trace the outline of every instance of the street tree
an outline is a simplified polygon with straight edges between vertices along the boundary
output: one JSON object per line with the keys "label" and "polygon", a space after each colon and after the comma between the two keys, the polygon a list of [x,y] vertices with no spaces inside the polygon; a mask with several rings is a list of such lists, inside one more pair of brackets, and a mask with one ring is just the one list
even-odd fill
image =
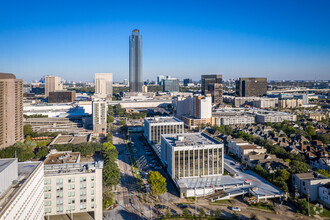
{"label": "street tree", "polygon": [[151,192],[153,195],[157,196],[166,192],[167,191],[166,184],[166,178],[161,175],[158,171],[151,171],[148,173],[147,180],[150,186]]}

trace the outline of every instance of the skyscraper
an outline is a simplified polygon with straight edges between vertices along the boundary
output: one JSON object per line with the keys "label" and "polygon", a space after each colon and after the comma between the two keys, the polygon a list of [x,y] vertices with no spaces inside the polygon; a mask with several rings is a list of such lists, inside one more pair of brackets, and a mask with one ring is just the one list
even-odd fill
{"label": "skyscraper", "polygon": [[95,76],[95,94],[101,96],[108,97],[112,97],[113,90],[113,86],[112,84],[113,82],[113,78],[112,73],[96,73]]}
{"label": "skyscraper", "polygon": [[202,86],[201,84],[202,93],[203,95],[210,94],[211,94],[213,104],[222,104],[223,93],[222,76],[221,74],[217,74],[212,75],[202,75],[201,80]]}
{"label": "skyscraper", "polygon": [[267,92],[267,78],[255,78],[249,77],[251,78],[239,78],[236,82],[236,94],[241,97],[251,97],[253,96],[260,97],[266,94]]}
{"label": "skyscraper", "polygon": [[13,74],[0,73],[0,149],[7,147],[14,144],[19,141],[23,140],[23,79],[16,79],[15,75]]}
{"label": "skyscraper", "polygon": [[142,92],[143,79],[142,72],[142,35],[141,37],[140,32],[138,29],[134,29],[131,34],[129,40],[129,91],[132,92]]}
{"label": "skyscraper", "polygon": [[63,84],[61,82],[61,78],[56,76],[45,76],[45,96],[47,97],[49,96],[49,92],[60,91],[58,90],[63,90]]}

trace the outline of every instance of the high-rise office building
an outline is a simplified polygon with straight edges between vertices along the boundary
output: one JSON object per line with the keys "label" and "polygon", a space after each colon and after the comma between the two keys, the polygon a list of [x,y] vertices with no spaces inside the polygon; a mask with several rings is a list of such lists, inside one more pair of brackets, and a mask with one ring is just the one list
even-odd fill
{"label": "high-rise office building", "polygon": [[203,95],[210,94],[211,94],[213,104],[222,104],[223,93],[222,76],[221,74],[214,74],[212,75],[202,75],[201,78],[201,83],[202,83],[201,87],[202,93]]}
{"label": "high-rise office building", "polygon": [[179,80],[175,78],[168,78],[163,80],[163,91],[166,92],[179,92]]}
{"label": "high-rise office building", "polygon": [[113,77],[112,73],[96,73],[95,76],[95,94],[99,96],[108,97],[112,97],[113,89]]}
{"label": "high-rise office building", "polygon": [[165,79],[167,78],[163,75],[158,75],[157,78],[157,83],[158,85],[162,85],[164,79]]}
{"label": "high-rise office building", "polygon": [[138,29],[134,29],[129,39],[129,91],[132,92],[142,92],[143,79],[142,72],[142,35],[141,37],[140,32]]}
{"label": "high-rise office building", "polygon": [[212,116],[212,99],[209,94],[208,96],[194,96],[193,99],[193,115],[195,118],[204,119],[211,118]]}
{"label": "high-rise office building", "polygon": [[186,78],[188,79],[185,79],[183,80],[184,86],[188,86],[191,82],[192,84],[192,79]]}
{"label": "high-rise office building", "polygon": [[63,84],[61,82],[61,78],[56,76],[45,76],[45,96],[47,97],[49,96],[49,92],[60,91],[58,90],[63,90]]}
{"label": "high-rise office building", "polygon": [[14,144],[19,141],[23,140],[24,136],[23,135],[23,79],[16,79],[15,75],[13,74],[0,73],[0,149],[7,147]]}
{"label": "high-rise office building", "polygon": [[251,78],[239,78],[236,82],[236,94],[241,97],[260,97],[267,94],[267,78],[255,78],[249,77]]}

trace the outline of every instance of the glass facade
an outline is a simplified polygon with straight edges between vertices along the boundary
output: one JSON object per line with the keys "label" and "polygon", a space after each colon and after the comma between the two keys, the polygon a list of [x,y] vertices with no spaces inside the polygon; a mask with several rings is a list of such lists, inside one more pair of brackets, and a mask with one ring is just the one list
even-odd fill
{"label": "glass facade", "polygon": [[142,72],[142,37],[139,30],[135,29],[130,36],[129,41],[129,91],[132,92],[142,92],[143,81]]}
{"label": "glass facade", "polygon": [[184,131],[184,126],[182,122],[181,124],[158,125],[156,124],[150,126],[151,131],[150,134],[150,139],[151,143],[155,144],[160,143],[162,134],[170,134],[183,133]]}
{"label": "glass facade", "polygon": [[179,80],[177,79],[166,79],[164,80],[163,81],[163,91],[166,92],[179,92]]}

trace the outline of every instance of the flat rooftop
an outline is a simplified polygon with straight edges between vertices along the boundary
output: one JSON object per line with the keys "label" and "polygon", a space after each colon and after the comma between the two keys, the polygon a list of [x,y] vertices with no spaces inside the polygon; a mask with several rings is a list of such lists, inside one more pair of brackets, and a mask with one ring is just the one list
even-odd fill
{"label": "flat rooftop", "polygon": [[168,134],[162,135],[168,142],[170,144],[174,147],[192,146],[195,145],[210,145],[219,144],[221,143],[201,133],[184,133],[182,134]]}
{"label": "flat rooftop", "polygon": [[183,123],[183,122],[175,117],[152,117],[148,118],[146,118],[144,119],[150,123]]}
{"label": "flat rooftop", "polygon": [[47,158],[44,160],[44,164],[57,164],[74,163],[78,163],[80,160],[80,153],[78,152],[60,152],[56,153],[52,153],[48,154]]}
{"label": "flat rooftop", "polygon": [[54,140],[51,144],[51,145],[58,144],[70,144],[68,143],[77,144],[89,142],[90,138],[90,135],[88,134],[84,135],[80,135],[78,136],[70,135],[60,135],[56,138]]}
{"label": "flat rooftop", "polygon": [[29,179],[31,175],[38,167],[42,165],[42,162],[37,161],[39,162],[19,162],[18,165],[18,177],[17,182],[16,184],[12,184],[7,190],[0,198],[0,207],[3,207],[0,211],[0,216],[2,216],[2,214],[6,209],[9,204],[14,200],[17,195],[18,192],[25,186],[25,182]]}
{"label": "flat rooftop", "polygon": [[16,161],[16,159],[14,158],[10,158],[8,159],[0,159],[0,172],[1,172],[7,168],[10,164]]}

